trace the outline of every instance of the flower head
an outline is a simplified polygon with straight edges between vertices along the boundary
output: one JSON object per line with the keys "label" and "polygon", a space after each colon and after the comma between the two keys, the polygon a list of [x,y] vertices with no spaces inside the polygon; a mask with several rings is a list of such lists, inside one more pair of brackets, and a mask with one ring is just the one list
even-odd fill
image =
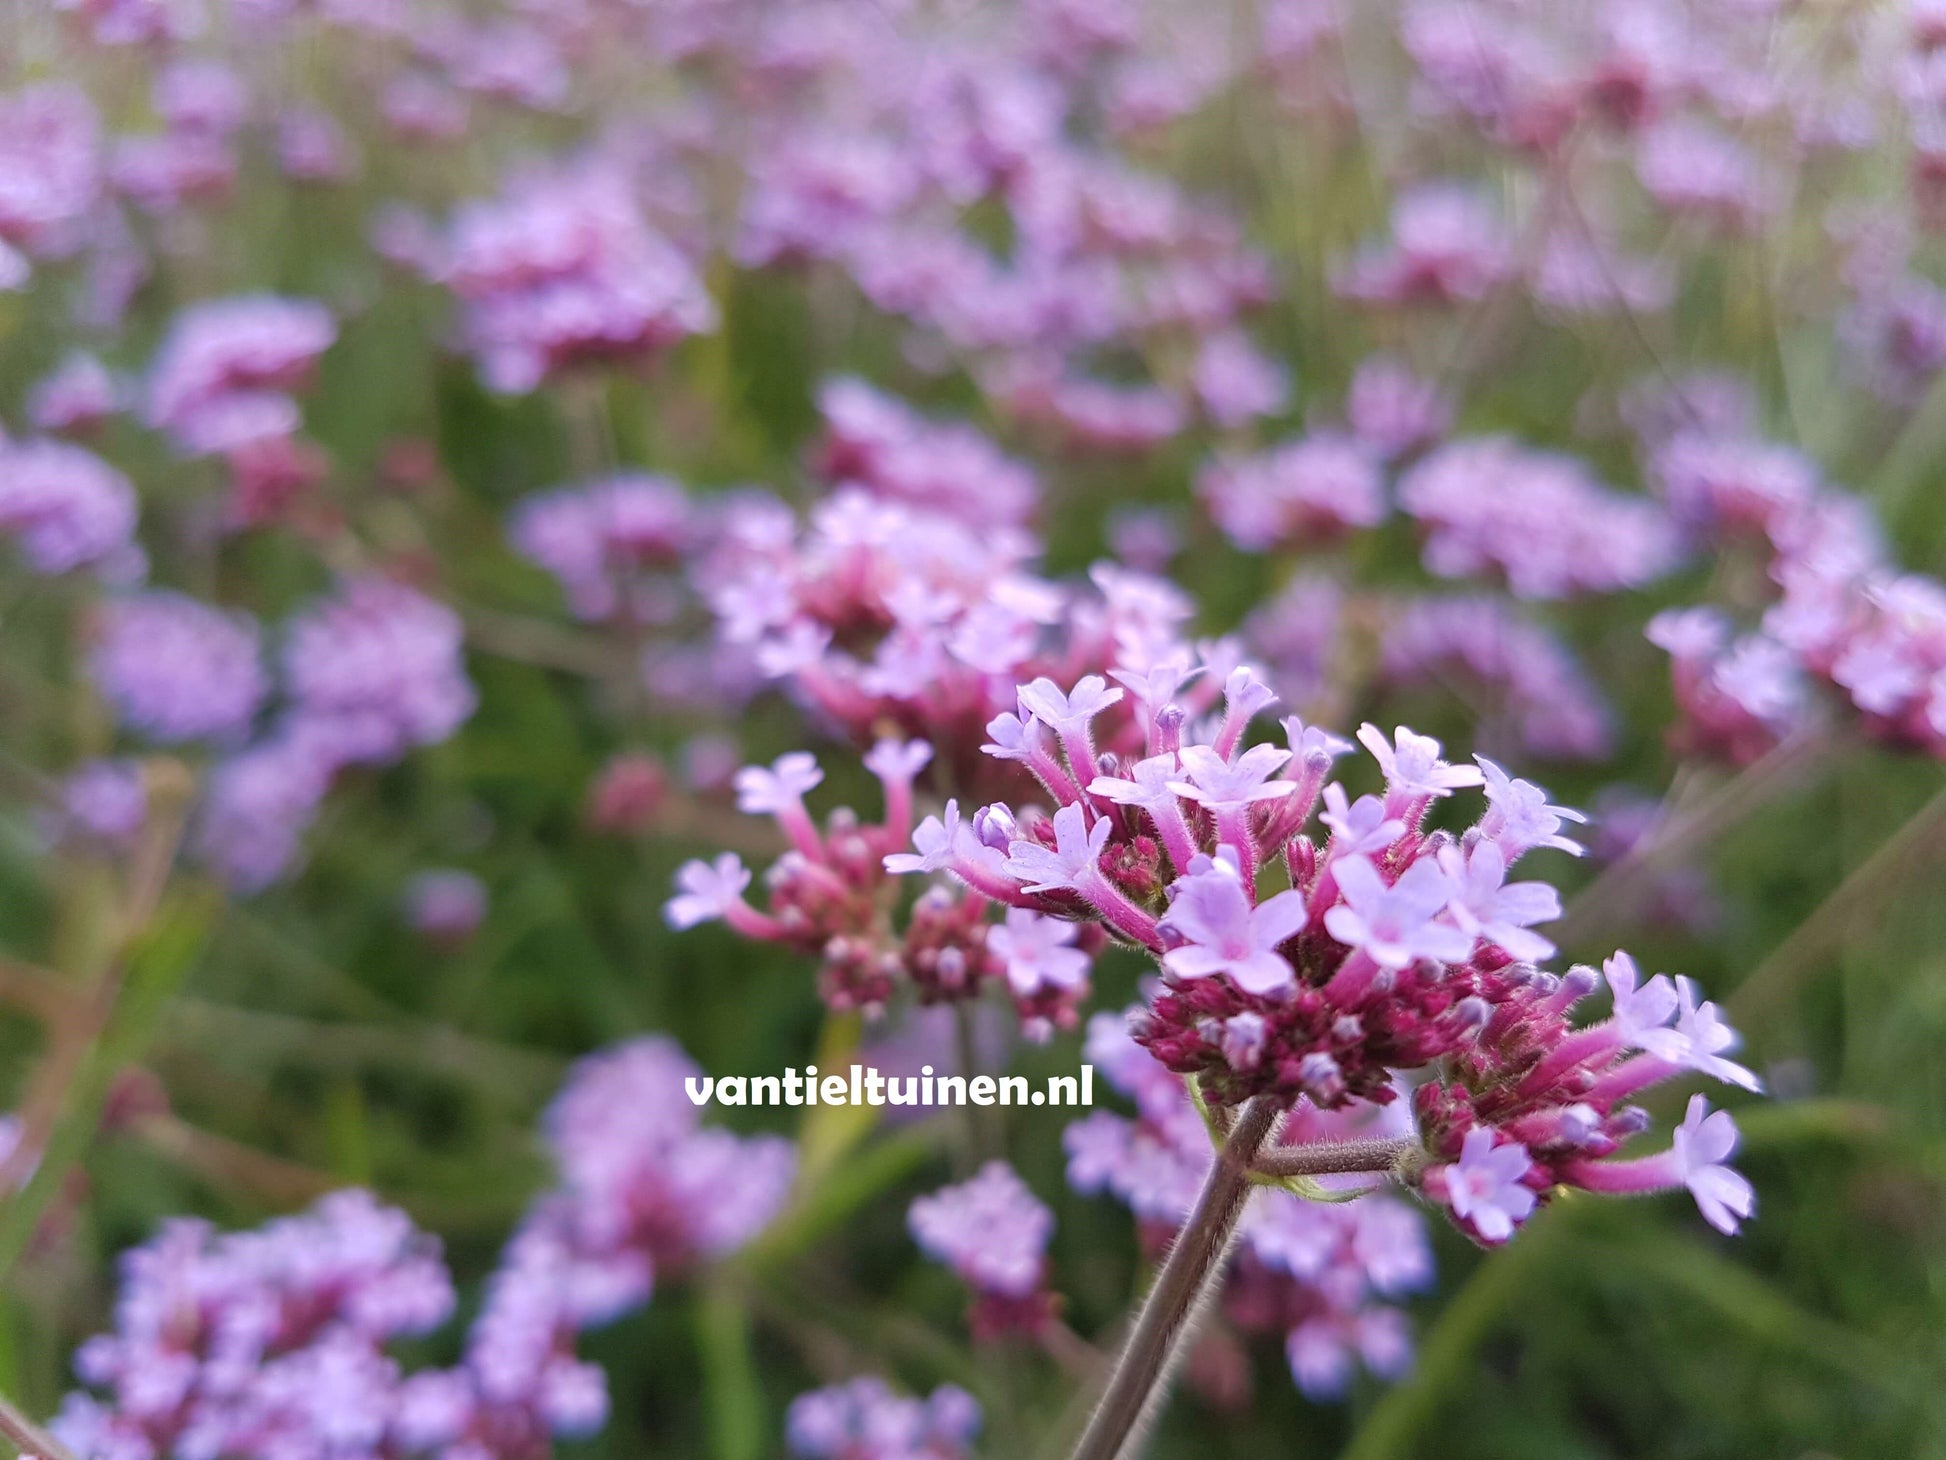
{"label": "flower head", "polygon": [[1473,939],[1454,925],[1436,922],[1453,897],[1453,882],[1433,860],[1416,861],[1389,887],[1369,860],[1361,856],[1345,856],[1332,862],[1344,900],[1325,913],[1325,926],[1335,940],[1366,953],[1382,967],[1399,969],[1422,957],[1447,962],[1464,958],[1472,951]]}
{"label": "flower head", "polygon": [[1735,1235],[1741,1220],[1750,1218],[1755,1210],[1755,1192],[1749,1181],[1725,1163],[1738,1144],[1739,1135],[1733,1119],[1727,1111],[1710,1112],[1706,1098],[1699,1093],[1690,1099],[1683,1123],[1674,1132],[1672,1149],[1684,1184],[1689,1189],[1705,1219],[1725,1235]]}
{"label": "flower head", "polygon": [[739,810],[749,814],[776,814],[801,806],[803,795],[823,781],[823,772],[809,752],[791,752],[779,757],[770,767],[747,766],[738,772],[734,782]]}
{"label": "flower head", "polygon": [[724,916],[733,904],[740,902],[753,877],[736,854],[724,852],[711,863],[693,859],[684,863],[676,872],[676,885],[681,891],[665,905],[665,916],[671,927],[683,930]]}
{"label": "flower head", "polygon": [[1205,869],[1178,880],[1162,928],[1183,941],[1163,955],[1163,966],[1180,978],[1195,979],[1224,973],[1246,992],[1261,994],[1290,986],[1295,976],[1291,964],[1275,949],[1304,928],[1308,918],[1302,893],[1287,890],[1253,907],[1236,871],[1225,862],[1215,860]]}
{"label": "flower head", "polygon": [[1077,924],[1018,908],[1009,909],[1002,923],[988,931],[987,949],[1002,962],[1008,982],[1015,995],[1031,996],[1046,988],[1073,990],[1084,984],[1092,961],[1087,953],[1073,946],[1080,931]]}
{"label": "flower head", "polygon": [[1022,838],[1011,842],[1005,870],[1021,881],[1026,891],[1033,893],[1080,889],[1096,872],[1098,862],[1113,829],[1106,818],[1097,818],[1091,828],[1086,823],[1086,814],[1079,803],[1064,806],[1051,818],[1057,844],[1051,849],[1038,842]]}
{"label": "flower head", "polygon": [[1477,1125],[1465,1134],[1459,1161],[1444,1169],[1448,1202],[1456,1216],[1469,1224],[1482,1240],[1491,1244],[1505,1242],[1536,1206],[1536,1193],[1520,1183],[1533,1166],[1528,1150],[1519,1143],[1496,1144],[1492,1130]]}

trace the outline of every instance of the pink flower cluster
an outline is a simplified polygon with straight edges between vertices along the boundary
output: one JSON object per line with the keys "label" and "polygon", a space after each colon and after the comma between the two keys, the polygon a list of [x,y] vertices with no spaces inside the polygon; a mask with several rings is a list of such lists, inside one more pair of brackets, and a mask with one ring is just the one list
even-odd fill
{"label": "pink flower cluster", "polygon": [[[334,595],[296,617],[287,627],[282,653],[283,706],[258,739],[216,764],[200,810],[196,841],[201,855],[236,886],[256,889],[285,874],[297,857],[299,841],[334,778],[349,766],[389,764],[413,749],[447,739],[472,712],[477,698],[462,663],[462,625],[453,610],[389,578],[363,577],[345,581]],[[139,662],[145,645],[133,641],[127,654]]]}
{"label": "pink flower cluster", "polygon": [[1731,419],[1689,424],[1661,444],[1650,459],[1659,487],[1699,540],[1720,549],[1753,548],[1763,555],[1772,595],[1754,629],[1742,633],[1728,610],[1714,606],[1665,611],[1649,624],[1649,638],[1669,653],[1682,722],[1674,734],[1682,748],[1748,762],[1816,718],[1811,686],[1821,681],[1846,699],[1867,732],[1887,742],[1946,758],[1946,588],[1935,578],[1903,572],[1889,560],[1872,517],[1859,498],[1826,483],[1817,466],[1801,453],[1763,441],[1733,414]]}
{"label": "pink flower cluster", "polygon": [[908,1227],[925,1254],[951,1267],[973,1292],[969,1322],[976,1338],[991,1338],[1014,1332],[1033,1334],[1052,1317],[1054,1300],[1047,1289],[1046,1249],[1054,1228],[1054,1214],[1004,1161],[988,1162],[972,1179],[916,1199],[908,1212]]}
{"label": "pink flower cluster", "polygon": [[626,172],[595,158],[516,176],[497,199],[469,202],[457,212],[431,272],[463,302],[464,339],[488,385],[503,392],[529,392],[567,367],[588,361],[644,359],[689,336],[713,330],[717,313],[690,260],[649,224]]}
{"label": "pink flower cluster", "polygon": [[297,439],[302,420],[295,396],[309,384],[319,358],[335,341],[338,327],[322,304],[267,295],[247,295],[196,304],[179,313],[150,366],[145,413],[148,425],[167,433],[177,450],[187,456],[222,455],[235,479],[230,516],[242,526],[275,518],[293,493],[317,480],[324,470],[314,450]]}
{"label": "pink flower cluster", "polygon": [[794,1172],[794,1151],[780,1138],[741,1138],[699,1126],[682,1084],[698,1070],[670,1039],[655,1036],[593,1056],[575,1070],[545,1119],[559,1182],[537,1200],[490,1279],[458,1365],[405,1374],[387,1346],[443,1325],[455,1307],[452,1286],[436,1242],[363,1191],[334,1192],[306,1214],[220,1238],[204,1223],[178,1220],[125,1258],[114,1331],[85,1343],[75,1362],[89,1389],[70,1395],[53,1429],[75,1452],[104,1460],[343,1460],[349,1456],[424,1456],[431,1460],[527,1460],[550,1453],[552,1438],[592,1434],[608,1415],[604,1374],[574,1353],[578,1334],[646,1302],[654,1282],[746,1244],[780,1208]]}
{"label": "pink flower cluster", "polygon": [[1581,463],[1562,455],[1534,450],[1503,436],[1456,440],[1433,451],[1400,478],[1399,505],[1425,529],[1424,565],[1442,577],[1501,575],[1514,596],[1529,599],[1556,599],[1641,587],[1675,566],[1680,542],[1664,511],[1653,501],[1620,494],[1601,487]]}
{"label": "pink flower cluster", "polygon": [[[1401,728],[1390,739],[1368,724],[1359,737],[1385,777],[1384,794],[1352,798],[1329,774],[1349,744],[1289,717],[1283,743],[1245,744],[1247,727],[1275,698],[1247,667],[1228,674],[1222,712],[1192,723],[1174,697],[1193,670],[1184,663],[1121,679],[1141,705],[1147,755],[1097,754],[1091,724],[1126,693],[1092,676],[1065,693],[1049,681],[1020,687],[1019,713],[996,720],[991,752],[1032,770],[1057,810],[991,804],[971,820],[928,818],[913,836],[926,855],[897,865],[946,872],[987,899],[1049,917],[1101,924],[1112,937],[1146,950],[1161,964],[1162,985],[1132,1026],[1136,1042],[1222,1105],[1262,1096],[1334,1110],[1353,1100],[1394,1101],[1394,1071],[1437,1067],[1412,1097],[1429,1163],[1415,1178],[1476,1239],[1500,1242],[1554,1187],[1619,1179],[1591,1172],[1645,1126],[1629,1097],[1690,1069],[1755,1087],[1755,1078],[1722,1056],[1736,1041],[1714,1005],[1658,976],[1638,991],[1625,954],[1610,961],[1609,980],[1625,1012],[1591,1030],[1575,1030],[1568,1013],[1597,981],[1585,968],[1557,977],[1536,968],[1555,949],[1533,927],[1560,915],[1559,896],[1546,883],[1508,881],[1511,866],[1536,848],[1576,849],[1561,828],[1579,815],[1548,804],[1544,791],[1490,763],[1449,765],[1436,742]],[[1488,812],[1463,834],[1426,829],[1427,814],[1457,791],[1484,785]],[[1325,836],[1306,830],[1316,812]]]}
{"label": "pink flower cluster", "polygon": [[679,604],[665,575],[680,564],[695,535],[690,505],[680,486],[666,478],[630,472],[581,485],[553,489],[524,498],[509,520],[508,535],[518,552],[554,576],[576,617],[589,620],[623,619],[640,624],[667,620]]}
{"label": "pink flower cluster", "polygon": [[94,678],[122,722],[163,743],[202,739],[233,742],[245,737],[271,686],[261,664],[258,626],[248,615],[225,612],[178,593],[150,592],[114,600],[106,609],[91,664]]}
{"label": "pink flower cluster", "polygon": [[943,512],[970,525],[1021,524],[1036,514],[1041,491],[1032,469],[1000,452],[987,437],[966,424],[931,422],[894,397],[852,376],[829,381],[818,395],[826,432],[814,455],[818,473],[832,483],[854,483],[876,496],[924,511]]}
{"label": "pink flower cluster", "polygon": [[804,530],[775,502],[748,498],[722,516],[719,542],[700,575],[724,642],[747,653],[820,715],[867,745],[890,726],[931,743],[958,786],[993,785],[994,764],[979,753],[988,720],[1010,706],[1016,682],[1044,676],[1071,678],[1119,662],[1147,663],[1179,648],[1191,605],[1182,592],[1164,580],[1104,563],[1094,568],[1091,593],[1049,581],[1034,570],[1035,541],[1022,531],[992,521],[975,525],[841,484],[813,510]]}
{"label": "pink flower cluster", "polygon": [[979,1432],[982,1418],[979,1405],[963,1389],[945,1383],[924,1400],[900,1396],[879,1379],[867,1377],[800,1395],[792,1402],[786,1418],[786,1440],[790,1454],[805,1460],[969,1460],[971,1443]]}
{"label": "pink flower cluster", "polygon": [[80,446],[52,440],[9,441],[0,436],[0,533],[14,539],[29,568],[40,574],[57,575],[88,567],[117,582],[142,577],[146,559],[135,538],[139,509],[134,487],[120,471]]}
{"label": "pink flower cluster", "polygon": [[1090,941],[1078,927],[1021,908],[1007,909],[1000,924],[989,922],[990,900],[975,889],[935,888],[915,902],[901,931],[889,922],[901,871],[920,868],[945,850],[946,841],[922,830],[918,852],[899,851],[913,838],[914,782],[932,760],[926,743],[885,740],[866,755],[865,764],[882,783],[886,809],[880,825],[863,825],[849,808],[839,808],[820,830],[804,805],[804,795],[822,783],[823,772],[807,752],[788,753],[770,767],[744,767],[734,779],[740,810],[774,818],[790,846],[767,873],[768,907],[760,912],[743,898],[752,876],[735,853],[721,853],[713,863],[691,860],[677,871],[677,895],[666,904],[666,919],[678,929],[721,918],[742,936],[789,945],[819,959],[819,992],[832,1008],[882,1013],[898,988],[909,983],[925,1003],[976,999],[991,985],[1007,990],[1028,1033],[1040,1038],[1075,1023],[1077,1006],[1089,993]]}
{"label": "pink flower cluster", "polygon": [[107,1398],[73,1393],[52,1426],[72,1451],[106,1460],[185,1460],[191,1456],[283,1455],[311,1460],[378,1450],[385,1440],[400,1369],[385,1349],[392,1340],[433,1330],[450,1316],[455,1298],[436,1244],[405,1217],[360,1191],[328,1196],[308,1214],[276,1221],[259,1231],[219,1237],[204,1223],[179,1219],[125,1257],[115,1330],[83,1344],[75,1359],[80,1378]]}

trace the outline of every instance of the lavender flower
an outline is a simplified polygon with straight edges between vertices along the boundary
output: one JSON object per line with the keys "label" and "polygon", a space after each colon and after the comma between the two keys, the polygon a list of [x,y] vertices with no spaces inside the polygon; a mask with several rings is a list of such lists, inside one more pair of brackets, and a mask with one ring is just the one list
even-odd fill
{"label": "lavender flower", "polygon": [[462,664],[462,628],[456,613],[401,584],[377,578],[360,578],[344,583],[332,598],[306,612],[290,625],[283,653],[284,672],[295,713],[338,763],[389,762],[413,747],[441,742],[472,714],[477,698]]}
{"label": "lavender flower", "polygon": [[908,1220],[915,1241],[932,1257],[952,1267],[975,1291],[1014,1300],[1030,1296],[1042,1283],[1047,1243],[1053,1231],[1053,1216],[1005,1162],[988,1162],[973,1179],[914,1201]]}
{"label": "lavender flower", "polygon": [[236,741],[244,736],[270,689],[261,665],[258,626],[247,615],[216,609],[177,593],[151,592],[116,600],[106,609],[91,663],[94,680],[124,723],[158,741],[172,743],[193,740]]}
{"label": "lavender flower", "polygon": [[1294,890],[1281,893],[1253,907],[1233,866],[1214,860],[1206,870],[1183,877],[1161,926],[1166,935],[1182,940],[1163,955],[1163,965],[1182,978],[1193,979],[1225,974],[1249,994],[1266,994],[1293,984],[1291,964],[1276,952],[1278,946],[1301,930],[1309,919],[1303,896]]}
{"label": "lavender flower", "polygon": [[134,489],[121,473],[81,447],[52,441],[0,442],[0,531],[15,538],[30,568],[51,576],[90,566],[117,580],[140,576],[143,559],[134,539],[138,508]]}
{"label": "lavender flower", "polygon": [[1521,1180],[1533,1169],[1528,1150],[1518,1143],[1497,1144],[1490,1129],[1476,1126],[1465,1138],[1458,1162],[1443,1169],[1448,1201],[1456,1217],[1488,1244],[1504,1243],[1535,1208],[1536,1196]]}

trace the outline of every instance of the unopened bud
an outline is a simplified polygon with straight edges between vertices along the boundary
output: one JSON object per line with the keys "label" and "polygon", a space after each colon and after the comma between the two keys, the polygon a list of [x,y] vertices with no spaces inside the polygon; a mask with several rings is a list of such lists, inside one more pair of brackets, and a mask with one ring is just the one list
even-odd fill
{"label": "unopened bud", "polygon": [[1638,1106],[1628,1106],[1614,1112],[1607,1122],[1609,1133],[1618,1140],[1646,1132],[1652,1124],[1652,1118],[1647,1110]]}
{"label": "unopened bud", "polygon": [[972,823],[976,838],[986,847],[1004,852],[1018,835],[1017,823],[1010,809],[1001,803],[992,803],[975,813]]}
{"label": "unopened bud", "polygon": [[1178,705],[1173,702],[1162,707],[1155,715],[1155,730],[1153,754],[1174,753],[1180,749],[1182,729],[1187,713]]}

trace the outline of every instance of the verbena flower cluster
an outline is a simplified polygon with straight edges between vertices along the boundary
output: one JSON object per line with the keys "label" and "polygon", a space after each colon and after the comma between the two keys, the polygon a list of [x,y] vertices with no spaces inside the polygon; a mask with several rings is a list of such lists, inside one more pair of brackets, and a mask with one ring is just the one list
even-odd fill
{"label": "verbena flower cluster", "polygon": [[775,1138],[746,1139],[699,1125],[681,1087],[698,1069],[670,1039],[652,1036],[592,1057],[571,1075],[544,1122],[559,1183],[538,1198],[487,1283],[457,1365],[405,1372],[392,1346],[442,1327],[454,1313],[455,1292],[437,1240],[363,1190],[333,1192],[307,1213],[253,1231],[219,1236],[205,1223],[181,1218],[125,1257],[113,1331],[90,1340],[76,1353],[76,1374],[89,1387],[70,1396],[53,1429],[72,1451],[101,1460],[191,1460],[195,1457],[388,1455],[463,1460],[550,1454],[553,1438],[590,1434],[607,1418],[605,1374],[575,1355],[576,1336],[647,1302],[655,1284],[747,1244],[780,1210],[795,1170],[791,1146]]}
{"label": "verbena flower cluster", "polygon": [[[1264,1095],[1334,1111],[1352,1101],[1393,1102],[1398,1070],[1426,1072],[1409,1096],[1426,1162],[1405,1175],[1480,1242],[1498,1243],[1562,1186],[1612,1190],[1688,1186],[1714,1224],[1731,1231],[1752,1208],[1750,1187],[1724,1165],[1735,1131],[1726,1114],[1699,1140],[1703,1109],[1692,1106],[1684,1157],[1662,1162],[1610,1160],[1648,1121],[1633,1096],[1687,1070],[1756,1090],[1757,1076],[1727,1058],[1738,1038],[1689,979],[1641,978],[1627,954],[1556,976],[1539,967],[1556,949],[1535,929],[1561,912],[1551,885],[1508,880],[1512,865],[1534,850],[1580,851],[1564,830],[1582,818],[1492,762],[1448,764],[1437,742],[1401,727],[1390,736],[1367,724],[1358,737],[1383,776],[1383,793],[1352,797],[1331,773],[1352,744],[1287,716],[1281,742],[1247,743],[1248,726],[1275,698],[1248,667],[1229,673],[1221,711],[1192,722],[1174,697],[1191,670],[1173,663],[1114,687],[1092,675],[1065,691],[1046,679],[1020,687],[1018,713],[996,718],[989,753],[1031,769],[1055,809],[994,803],[963,820],[955,806],[915,830],[918,852],[889,859],[894,870],[945,871],[984,900],[1037,917],[1092,924],[1156,957],[1162,983],[1130,1023],[1135,1042],[1222,1105]],[[1126,760],[1095,748],[1094,720],[1129,696],[1139,704],[1148,754]],[[1437,804],[1477,786],[1488,800],[1482,819],[1458,833],[1427,824]],[[1605,979],[1614,1004],[1609,1019],[1577,1029],[1572,1012]]]}

